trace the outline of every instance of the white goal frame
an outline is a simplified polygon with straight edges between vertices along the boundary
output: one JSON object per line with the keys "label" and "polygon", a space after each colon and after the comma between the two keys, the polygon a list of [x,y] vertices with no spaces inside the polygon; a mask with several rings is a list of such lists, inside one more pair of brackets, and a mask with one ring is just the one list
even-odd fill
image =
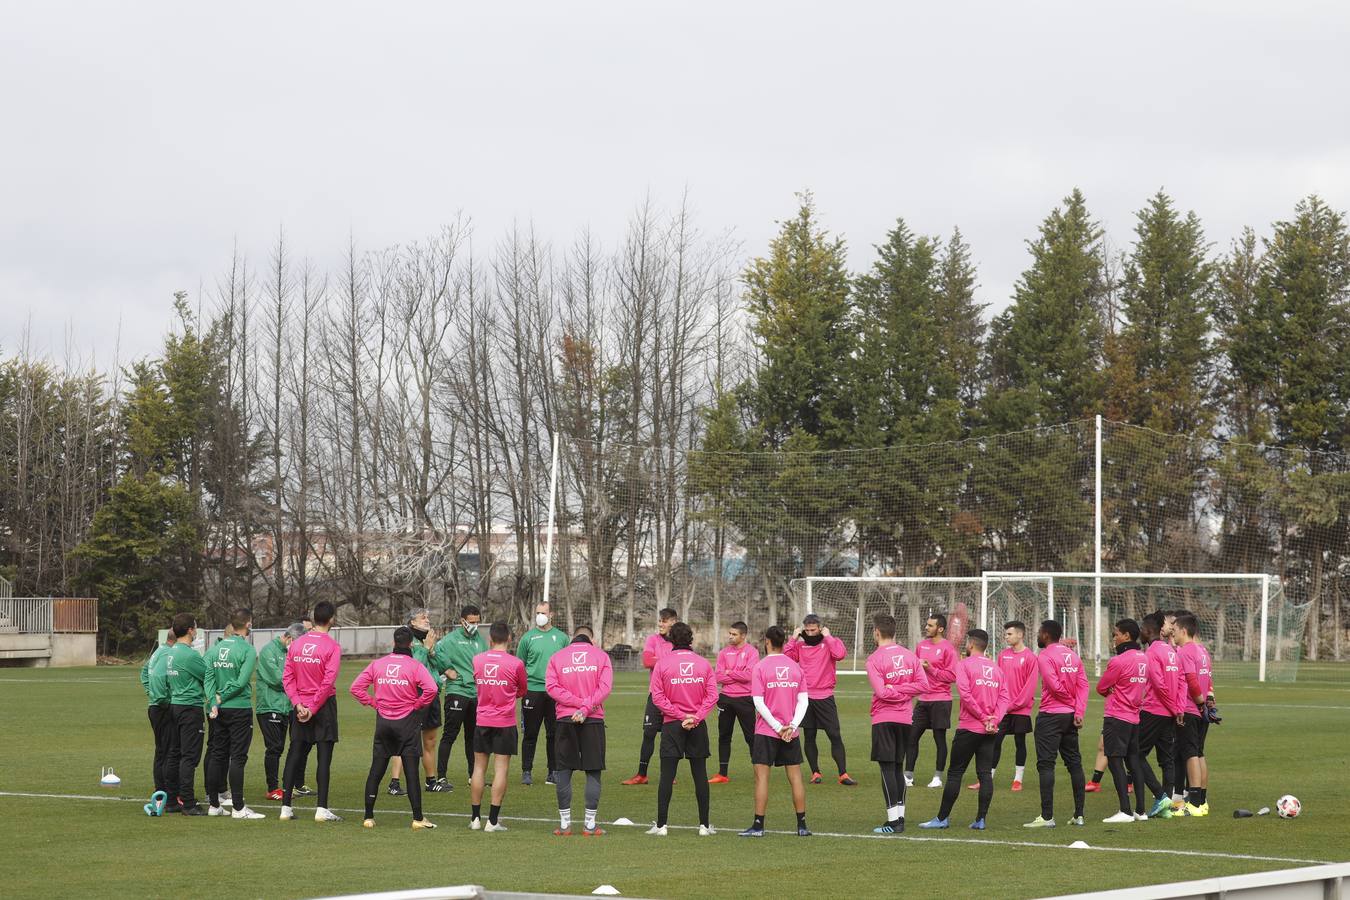
{"label": "white goal frame", "polygon": [[1261,596],[1258,681],[1265,683],[1268,649],[1269,602],[1272,576],[1265,574],[1235,573],[1146,573],[986,571],[980,577],[984,583],[981,592],[981,624],[988,631],[988,601],[990,581],[1048,581],[1049,614],[1053,617],[1054,579],[1092,580],[1094,587],[1094,645],[1092,649],[1095,669],[1100,674],[1102,654],[1102,619],[1101,587],[1103,580],[1114,582],[1134,580],[1145,583],[1152,581],[1247,581],[1259,585]]}

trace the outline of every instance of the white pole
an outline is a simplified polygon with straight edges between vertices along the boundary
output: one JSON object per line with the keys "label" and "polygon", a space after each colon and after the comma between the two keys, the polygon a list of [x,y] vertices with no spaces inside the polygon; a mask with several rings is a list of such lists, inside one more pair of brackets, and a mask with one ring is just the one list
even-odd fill
{"label": "white pole", "polygon": [[1267,641],[1268,635],[1269,587],[1270,577],[1267,573],[1262,579],[1261,586],[1262,597],[1261,618],[1260,653],[1258,680],[1265,683],[1266,675],[1268,645]]}
{"label": "white pole", "polygon": [[988,608],[989,595],[987,578],[981,578],[981,626],[984,630],[989,631]]}
{"label": "white pole", "polygon": [[814,612],[813,605],[813,580],[809,576],[806,580],[806,594],[805,598],[806,614],[810,614]]}
{"label": "white pole", "polygon": [[1101,669],[1101,641],[1102,637],[1101,602],[1102,546],[1102,418],[1099,413],[1095,418],[1095,545],[1094,558],[1095,562],[1094,595],[1094,646],[1095,674],[1100,675]]}
{"label": "white pole", "polygon": [[[551,575],[555,526],[555,520],[559,451],[559,438],[555,432],[552,442],[550,488],[548,508],[548,525],[543,594],[542,601],[548,604],[550,597]],[[597,628],[602,627],[603,623],[597,623]]]}

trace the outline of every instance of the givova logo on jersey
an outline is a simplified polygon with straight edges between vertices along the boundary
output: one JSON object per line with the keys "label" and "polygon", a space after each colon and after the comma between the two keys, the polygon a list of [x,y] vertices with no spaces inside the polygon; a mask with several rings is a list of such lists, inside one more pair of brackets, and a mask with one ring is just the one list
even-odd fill
{"label": "givova logo on jersey", "polygon": [[695,675],[694,671],[695,663],[691,662],[681,662],[678,664],[679,670],[679,675],[669,679],[670,685],[699,684],[705,683],[705,679],[703,675]]}
{"label": "givova logo on jersey", "polygon": [[573,651],[571,654],[571,665],[562,668],[561,673],[566,674],[594,672],[598,672],[599,665],[589,663],[587,651],[582,651]]}
{"label": "givova logo on jersey", "polygon": [[1079,666],[1076,661],[1074,655],[1070,652],[1066,651],[1063,655],[1063,662],[1059,669],[1062,674],[1074,674],[1079,672]]}
{"label": "givova logo on jersey", "polygon": [[410,685],[409,679],[401,677],[401,664],[391,663],[386,665],[385,671],[384,675],[376,678],[377,684],[396,686],[406,686]]}
{"label": "givova logo on jersey", "polygon": [[1129,679],[1129,683],[1134,684],[1147,684],[1147,663],[1142,662],[1137,664],[1136,674],[1132,675]]}
{"label": "givova logo on jersey", "polygon": [[906,657],[902,654],[896,654],[891,656],[892,670],[885,673],[885,679],[889,681],[897,680],[903,677],[907,678],[913,675],[915,670],[913,666],[906,664]]}
{"label": "givova logo on jersey", "polygon": [[481,685],[492,686],[506,686],[510,683],[506,680],[499,678],[499,672],[500,664],[485,663],[483,667],[483,675],[476,678],[476,682]]}
{"label": "givova logo on jersey", "polygon": [[299,663],[310,664],[322,664],[324,661],[320,658],[314,656],[318,646],[317,642],[306,642],[300,646],[300,652],[291,657],[292,661]]}
{"label": "givova logo on jersey", "polygon": [[235,668],[234,664],[230,659],[230,646],[221,644],[218,648],[218,654],[217,659],[212,662],[216,668]]}
{"label": "givova logo on jersey", "polygon": [[997,688],[1000,687],[1000,682],[996,676],[996,667],[992,665],[981,665],[981,674],[975,678],[974,682],[976,686]]}
{"label": "givova logo on jersey", "polygon": [[790,680],[791,666],[775,666],[775,676],[776,680],[767,682],[765,687],[769,689],[777,688],[794,689],[799,688],[800,684],[799,680]]}

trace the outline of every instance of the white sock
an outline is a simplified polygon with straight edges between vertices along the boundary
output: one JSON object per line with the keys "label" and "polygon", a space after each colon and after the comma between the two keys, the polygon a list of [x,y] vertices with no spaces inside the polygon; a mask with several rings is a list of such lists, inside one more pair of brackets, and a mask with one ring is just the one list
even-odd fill
{"label": "white sock", "polygon": [[995,777],[996,772],[995,768],[990,770],[991,779]]}
{"label": "white sock", "polygon": [[887,810],[888,822],[892,822],[904,818],[905,812],[904,804],[899,804],[889,807]]}
{"label": "white sock", "polygon": [[563,831],[569,829],[571,824],[571,813],[570,809],[559,810],[560,823],[560,827]]}
{"label": "white sock", "polygon": [[942,779],[942,774],[944,774],[940,771],[935,771],[934,778],[940,780]]}
{"label": "white sock", "polygon": [[1019,781],[1023,780],[1025,766],[1020,766],[1015,766],[1014,780]]}
{"label": "white sock", "polygon": [[596,826],[597,810],[588,808],[585,811],[584,817],[585,827],[588,830],[594,830]]}
{"label": "white sock", "polygon": [[914,773],[911,771],[903,771],[904,778],[908,780],[912,780]]}

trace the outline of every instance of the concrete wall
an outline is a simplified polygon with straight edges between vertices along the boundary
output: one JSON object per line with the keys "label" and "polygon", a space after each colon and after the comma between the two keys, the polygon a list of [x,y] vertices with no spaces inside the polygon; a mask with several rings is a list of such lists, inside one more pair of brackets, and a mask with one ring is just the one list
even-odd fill
{"label": "concrete wall", "polygon": [[52,635],[52,653],[47,665],[57,667],[93,666],[97,664],[97,635],[85,633],[58,633]]}
{"label": "concrete wall", "polygon": [[0,633],[0,666],[54,667],[94,666],[97,662],[97,635],[76,633],[48,634],[26,634]]}

